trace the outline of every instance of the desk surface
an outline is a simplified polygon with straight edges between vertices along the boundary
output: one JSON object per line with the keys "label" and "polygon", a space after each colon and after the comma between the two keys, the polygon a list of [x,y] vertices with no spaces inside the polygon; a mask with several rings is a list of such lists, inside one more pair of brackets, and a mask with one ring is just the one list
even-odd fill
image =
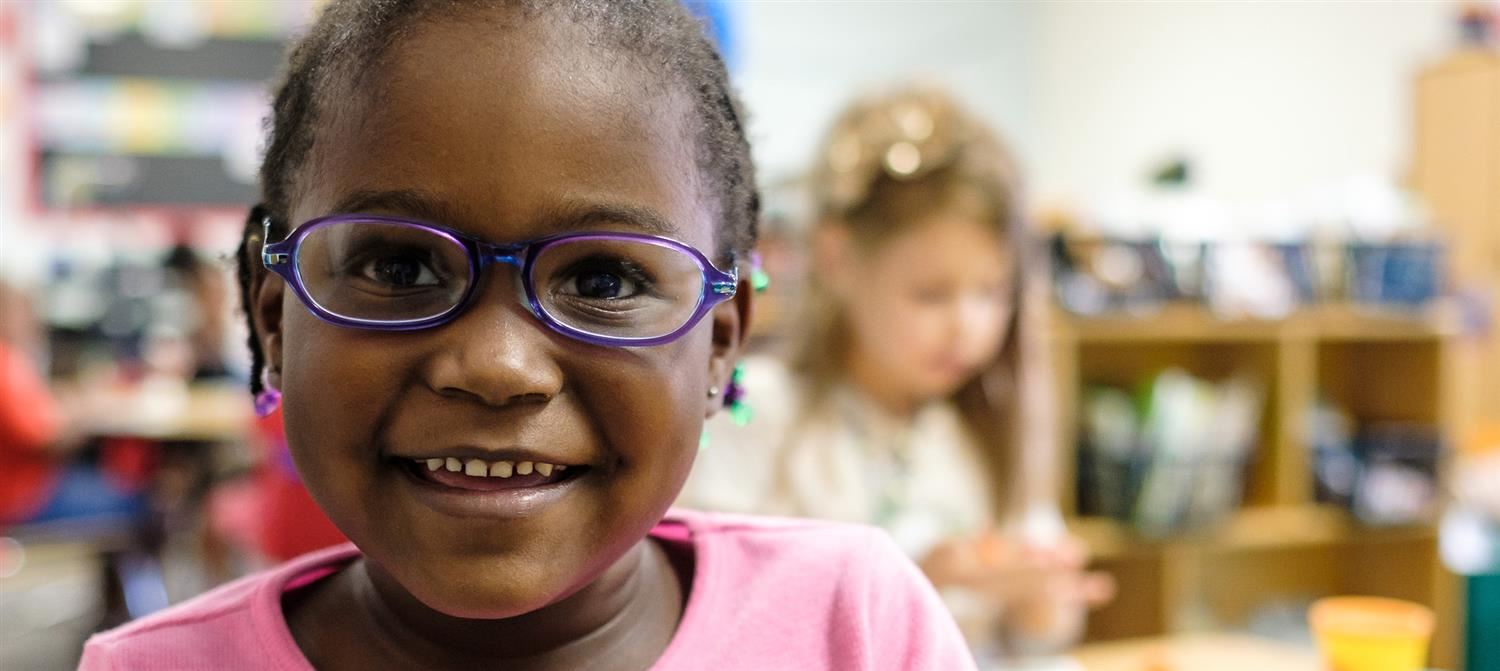
{"label": "desk surface", "polygon": [[94,392],[89,399],[92,409],[78,427],[81,432],[94,436],[136,437],[149,439],[218,442],[232,442],[243,439],[253,418],[248,392],[238,385],[212,384],[198,384],[190,386],[176,386],[168,385],[117,392]]}
{"label": "desk surface", "polygon": [[1194,634],[1160,638],[1131,640],[1085,645],[1075,652],[1073,657],[1088,671],[1263,671],[1273,669],[1277,671],[1323,671],[1317,652],[1308,648],[1243,635],[1221,634]]}

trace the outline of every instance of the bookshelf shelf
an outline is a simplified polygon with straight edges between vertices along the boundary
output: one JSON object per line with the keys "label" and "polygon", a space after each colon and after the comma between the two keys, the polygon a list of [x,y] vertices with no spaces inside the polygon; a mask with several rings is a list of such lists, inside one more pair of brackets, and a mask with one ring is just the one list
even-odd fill
{"label": "bookshelf shelf", "polygon": [[[1320,398],[1342,407],[1356,423],[1411,422],[1433,427],[1451,441],[1459,429],[1453,382],[1459,371],[1459,317],[1453,305],[1441,303],[1420,311],[1379,310],[1343,304],[1313,306],[1277,320],[1223,320],[1199,305],[1171,304],[1146,314],[1081,317],[1054,311],[1053,347],[1059,405],[1059,492],[1073,532],[1089,545],[1098,567],[1113,574],[1124,588],[1117,601],[1092,616],[1089,632],[1094,640],[1158,635],[1203,627],[1205,617],[1215,627],[1244,627],[1265,609],[1331,594],[1374,594],[1414,600],[1431,605],[1440,615],[1433,662],[1448,667],[1458,658],[1461,611],[1458,581],[1443,569],[1437,555],[1435,529],[1428,523],[1392,528],[1366,528],[1342,507],[1317,503],[1308,433],[1310,412]],[[1247,372],[1264,384],[1266,395],[1258,441],[1246,474],[1244,498],[1238,511],[1210,528],[1163,539],[1142,538],[1128,525],[1113,519],[1077,516],[1079,405],[1087,386],[1100,383],[1132,390],[1170,366],[1206,380],[1223,380],[1238,372]]]}
{"label": "bookshelf shelf", "polygon": [[1126,525],[1112,519],[1095,517],[1075,517],[1070,524],[1070,531],[1088,544],[1096,561],[1111,561],[1160,553],[1178,546],[1194,545],[1215,554],[1226,553],[1271,551],[1329,544],[1352,544],[1375,545],[1383,543],[1430,542],[1436,538],[1436,529],[1430,525],[1412,525],[1381,528],[1362,526],[1345,510],[1332,506],[1310,505],[1254,507],[1243,509],[1217,527],[1194,535],[1162,539],[1141,538]]}
{"label": "bookshelf shelf", "polygon": [[1155,310],[1138,314],[1080,317],[1058,312],[1052,322],[1059,326],[1059,337],[1083,343],[1138,343],[1193,342],[1204,343],[1271,342],[1287,339],[1319,339],[1353,341],[1376,341],[1429,340],[1457,335],[1458,321],[1454,306],[1443,304],[1417,312],[1375,309],[1343,304],[1324,305],[1301,310],[1283,319],[1222,319],[1200,305],[1170,304]]}

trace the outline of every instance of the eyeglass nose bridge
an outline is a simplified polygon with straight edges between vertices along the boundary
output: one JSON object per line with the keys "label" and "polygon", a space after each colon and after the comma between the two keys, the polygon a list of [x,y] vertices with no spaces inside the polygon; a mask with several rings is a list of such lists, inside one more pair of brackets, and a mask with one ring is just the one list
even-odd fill
{"label": "eyeglass nose bridge", "polygon": [[525,244],[513,245],[498,245],[487,243],[483,243],[479,250],[479,255],[484,263],[499,263],[513,266],[519,269],[524,266],[529,245]]}
{"label": "eyeglass nose bridge", "polygon": [[536,318],[544,323],[549,322],[540,303],[531,295],[528,278],[520,276],[525,267],[531,244],[521,244],[501,245],[479,241],[477,252],[481,266],[495,264],[510,265],[517,275],[513,286],[516,300]]}

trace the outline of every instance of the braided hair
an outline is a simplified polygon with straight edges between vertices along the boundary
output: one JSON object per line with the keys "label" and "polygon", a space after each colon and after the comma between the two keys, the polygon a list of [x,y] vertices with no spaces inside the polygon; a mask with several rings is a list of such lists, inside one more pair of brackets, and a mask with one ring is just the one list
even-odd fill
{"label": "braided hair", "polygon": [[252,356],[251,393],[261,392],[265,358],[257,337],[250,297],[265,220],[271,222],[271,236],[284,236],[289,229],[289,216],[306,164],[319,139],[319,121],[340,93],[360,90],[357,85],[379,67],[387,53],[422,20],[500,9],[516,11],[525,19],[554,16],[578,25],[599,41],[646,65],[668,85],[680,87],[691,99],[695,123],[697,165],[718,206],[720,256],[742,255],[755,245],[760,209],[753,165],[738,100],[731,89],[725,65],[699,22],[677,0],[501,0],[493,3],[474,0],[336,0],[325,7],[312,27],[290,50],[285,71],[274,92],[267,150],[260,172],[262,201],[249,212],[236,256],[240,294],[250,332],[248,343]]}

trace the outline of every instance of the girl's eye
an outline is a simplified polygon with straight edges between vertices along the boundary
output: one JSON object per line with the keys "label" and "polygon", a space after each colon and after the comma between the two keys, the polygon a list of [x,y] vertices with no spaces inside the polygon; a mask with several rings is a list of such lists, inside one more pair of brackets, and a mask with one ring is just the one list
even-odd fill
{"label": "girl's eye", "polygon": [[633,282],[616,274],[600,272],[590,272],[577,275],[574,280],[574,289],[577,295],[587,298],[604,299],[614,299],[634,293]]}
{"label": "girl's eye", "polygon": [[913,298],[919,303],[929,305],[938,305],[949,301],[951,297],[951,292],[943,288],[920,288],[913,292]]}
{"label": "girl's eye", "polygon": [[582,298],[600,300],[615,300],[633,297],[642,291],[641,283],[625,274],[605,271],[585,271],[574,275],[571,281],[564,285],[565,292]]}
{"label": "girl's eye", "polygon": [[978,289],[978,293],[979,297],[986,300],[999,301],[1004,301],[1008,298],[1007,287],[1000,284],[984,285]]}
{"label": "girl's eye", "polygon": [[597,262],[574,268],[571,272],[565,275],[561,284],[562,293],[589,300],[610,301],[633,298],[648,292],[651,286],[649,278],[634,264],[622,261],[614,261],[606,263]]}
{"label": "girl's eye", "polygon": [[439,284],[437,276],[425,262],[410,256],[386,256],[370,259],[364,263],[360,273],[361,276],[390,287],[405,288],[432,286]]}

